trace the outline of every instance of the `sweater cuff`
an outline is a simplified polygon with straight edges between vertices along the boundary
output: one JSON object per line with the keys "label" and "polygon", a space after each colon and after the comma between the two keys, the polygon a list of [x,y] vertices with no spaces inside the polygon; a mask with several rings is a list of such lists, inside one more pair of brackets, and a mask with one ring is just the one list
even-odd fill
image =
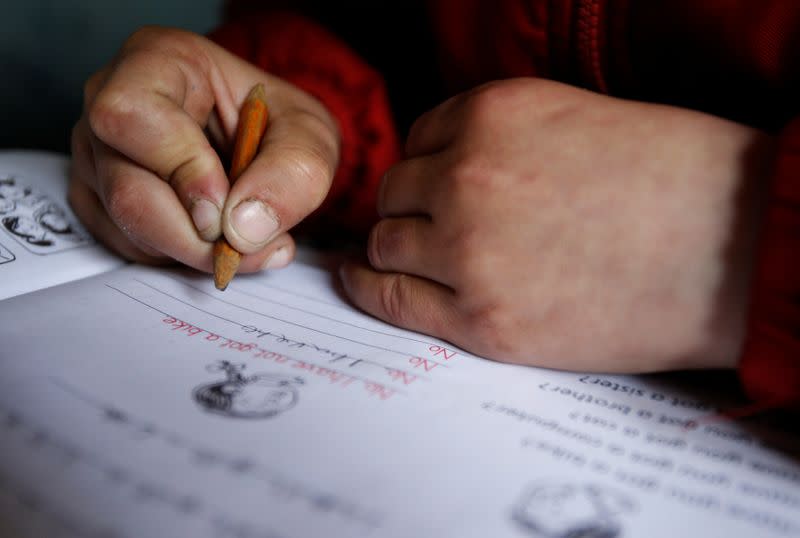
{"label": "sweater cuff", "polygon": [[264,70],[289,82],[318,99],[337,121],[341,138],[340,160],[331,188],[321,207],[306,219],[302,226],[364,234],[377,219],[376,204],[378,186],[385,170],[399,159],[400,148],[383,78],[335,36],[311,20],[292,13],[267,11],[232,20],[208,36],[220,45]]}
{"label": "sweater cuff", "polygon": [[748,322],[748,330],[739,367],[740,378],[747,393],[755,402],[770,406],[795,406],[800,403],[800,118],[796,118],[780,135],[778,157],[770,195],[764,216],[753,283]]}

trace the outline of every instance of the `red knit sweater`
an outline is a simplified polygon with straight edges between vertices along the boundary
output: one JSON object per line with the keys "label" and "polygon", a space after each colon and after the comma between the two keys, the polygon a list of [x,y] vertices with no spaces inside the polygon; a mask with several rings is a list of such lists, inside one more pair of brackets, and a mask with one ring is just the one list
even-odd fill
{"label": "red knit sweater", "polygon": [[[665,103],[702,110],[774,132],[781,137],[774,176],[763,178],[771,192],[761,231],[760,246],[753,285],[747,337],[739,368],[744,387],[754,400],[771,406],[800,403],[800,118],[800,46],[800,2],[792,0],[460,0],[407,1],[398,6],[325,7],[324,2],[284,2],[304,15],[281,9],[280,1],[234,1],[228,22],[211,35],[217,42],[266,70],[288,80],[319,98],[337,118],[342,136],[341,162],[332,190],[316,217],[337,220],[340,226],[363,231],[375,221],[375,193],[381,175],[399,156],[399,135],[411,119],[450,93],[493,79],[526,76],[547,77],[616,96]],[[407,82],[423,80],[424,87]]]}

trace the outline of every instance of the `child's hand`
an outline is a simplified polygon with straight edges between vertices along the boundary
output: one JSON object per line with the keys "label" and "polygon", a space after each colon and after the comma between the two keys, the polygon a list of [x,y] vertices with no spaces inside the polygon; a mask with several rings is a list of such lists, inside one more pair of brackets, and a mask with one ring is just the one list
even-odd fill
{"label": "child's hand", "polygon": [[343,267],[342,275],[346,290],[357,305],[388,322],[441,337],[474,353],[499,360],[568,369],[638,372],[699,367],[733,366],[740,346],[762,180],[767,176],[773,141],[759,132],[715,117],[680,109],[622,101],[542,80],[522,79],[489,84],[452,99],[417,120],[406,145],[407,159],[387,172],[378,203],[382,220],[373,228],[368,247],[370,267],[354,264]]}
{"label": "child's hand", "polygon": [[[212,243],[222,232],[232,245],[243,254],[241,272],[286,265],[294,255],[294,244],[286,231],[316,208],[327,194],[339,156],[339,139],[335,122],[319,102],[296,88],[235,57],[203,37],[178,30],[146,28],[131,36],[111,64],[91,77],[86,85],[84,111],[72,134],[73,161],[69,199],[76,213],[94,234],[122,255],[140,262],[171,258],[205,271],[212,271]],[[265,84],[270,116],[262,150],[230,190],[226,171],[211,144],[231,150],[240,104],[257,81]]]}

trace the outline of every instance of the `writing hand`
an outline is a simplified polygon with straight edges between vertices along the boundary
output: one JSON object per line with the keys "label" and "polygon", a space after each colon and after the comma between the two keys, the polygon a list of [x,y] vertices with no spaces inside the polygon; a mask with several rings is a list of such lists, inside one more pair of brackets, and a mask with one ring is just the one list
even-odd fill
{"label": "writing hand", "polygon": [[[339,156],[339,139],[335,122],[319,102],[295,87],[239,59],[201,36],[174,29],[146,28],[131,35],[113,61],[86,82],[84,110],[73,131],[69,200],[77,215],[98,238],[123,255],[135,261],[152,262],[174,259],[203,271],[212,271],[212,242],[223,232],[232,246],[245,255],[239,268],[243,272],[286,265],[294,256],[294,242],[286,231],[314,210],[326,196]],[[240,107],[250,89],[258,82],[264,83],[271,120],[258,156],[232,187],[214,146],[231,149]]]}
{"label": "writing hand", "polygon": [[382,219],[372,230],[368,245],[369,264],[350,263],[342,268],[343,285],[356,305],[390,323],[438,336],[470,351],[497,360],[568,369],[636,372],[698,367],[733,366],[741,342],[760,191],[771,157],[772,139],[757,131],[714,117],[676,108],[621,101],[544,80],[520,79],[489,84],[457,96],[421,117],[413,126],[406,144],[407,158],[387,172],[377,206]]}

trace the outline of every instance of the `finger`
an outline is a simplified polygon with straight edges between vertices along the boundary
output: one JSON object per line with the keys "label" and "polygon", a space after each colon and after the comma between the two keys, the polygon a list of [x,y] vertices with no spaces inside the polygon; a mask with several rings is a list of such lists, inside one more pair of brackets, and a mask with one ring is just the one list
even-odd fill
{"label": "finger", "polygon": [[152,173],[136,165],[123,155],[93,138],[90,143],[95,159],[96,172],[94,189],[113,224],[117,226],[128,239],[192,267],[208,272],[212,270],[211,255],[212,244],[200,238],[187,212],[174,195],[170,186]]}
{"label": "finger", "polygon": [[328,191],[338,162],[339,144],[335,128],[325,119],[303,109],[278,110],[273,113],[264,138],[261,151],[234,184],[228,197],[223,214],[223,232],[233,247],[244,253],[255,252],[276,235],[291,228],[320,205]]}
{"label": "finger", "polygon": [[[197,230],[205,240],[214,240],[220,234],[220,214],[228,189],[228,180],[219,157],[205,136],[204,129],[213,110],[217,91],[211,84],[210,62],[191,57],[177,45],[177,49],[133,51],[120,60],[92,101],[88,113],[91,130],[101,141],[170,184],[183,205],[191,214]],[[196,50],[195,55],[202,56],[202,50]]]}
{"label": "finger", "polygon": [[94,164],[94,155],[91,147],[90,140],[91,135],[85,117],[81,117],[72,129],[71,136],[70,182],[82,182],[88,186],[96,184],[96,172]]}
{"label": "finger", "polygon": [[394,325],[448,340],[453,336],[455,323],[454,292],[446,287],[422,278],[400,273],[383,273],[372,270],[366,265],[348,262],[341,267],[340,274],[344,290],[355,305],[374,316]]}
{"label": "finger", "polygon": [[72,157],[70,162],[68,200],[79,219],[100,242],[129,260],[144,263],[158,263],[165,258],[162,254],[144,245],[138,244],[124,235],[108,216],[97,196],[90,186],[96,183],[95,175],[94,156],[90,142],[90,135],[85,117],[80,119],[73,128],[71,139],[71,147]]}
{"label": "finger", "polygon": [[[149,264],[163,264],[172,262],[172,259],[124,234],[116,224],[111,220],[97,196],[86,183],[75,178],[86,176],[83,166],[73,161],[71,174],[75,179],[71,180],[68,193],[68,200],[75,213],[86,228],[91,230],[96,239],[125,258],[134,262]],[[294,240],[287,234],[282,234],[263,249],[255,254],[243,256],[239,269],[239,273],[248,273],[268,269],[279,269],[285,267],[294,259],[296,248]]]}
{"label": "finger", "polygon": [[110,219],[94,191],[90,189],[88,185],[75,177],[85,177],[86,173],[82,165],[73,160],[72,171],[73,178],[70,183],[68,191],[68,200],[74,212],[86,228],[90,230],[95,238],[109,248],[130,261],[149,264],[155,264],[166,263],[170,259],[145,245],[137,244],[126,236],[122,232]]}
{"label": "finger", "polygon": [[385,272],[405,273],[426,278],[450,286],[454,283],[448,281],[448,274],[452,272],[445,260],[450,259],[445,252],[446,246],[442,245],[436,234],[436,229],[429,219],[418,217],[394,218],[380,220],[372,229],[368,239],[367,253],[370,264],[374,269]]}
{"label": "finger", "polygon": [[405,145],[405,156],[409,158],[435,153],[441,151],[453,140],[463,127],[462,115],[458,113],[468,94],[459,94],[447,100],[433,109],[420,116],[411,126]]}
{"label": "finger", "polygon": [[417,215],[432,215],[435,210],[435,201],[438,197],[440,180],[445,169],[444,154],[436,154],[401,161],[390,168],[382,179],[377,198],[377,212],[382,217],[391,217]]}
{"label": "finger", "polygon": [[105,83],[111,73],[110,68],[106,67],[96,72],[88,78],[83,87],[83,110],[85,111],[89,110],[97,94]]}
{"label": "finger", "polygon": [[295,243],[292,237],[287,233],[283,233],[278,236],[267,244],[263,249],[253,254],[243,256],[237,272],[242,273],[247,273],[268,270],[280,269],[287,266],[295,257],[296,249]]}

